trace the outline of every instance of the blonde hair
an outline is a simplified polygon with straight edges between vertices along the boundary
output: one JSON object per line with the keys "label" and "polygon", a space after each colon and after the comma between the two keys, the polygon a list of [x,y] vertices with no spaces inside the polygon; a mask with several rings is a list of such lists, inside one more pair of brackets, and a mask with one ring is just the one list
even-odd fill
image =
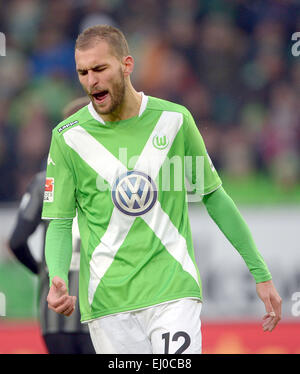
{"label": "blonde hair", "polygon": [[91,47],[101,40],[106,41],[111,48],[112,53],[118,58],[121,59],[129,54],[129,49],[128,44],[124,35],[118,28],[108,25],[98,25],[87,28],[83,31],[77,38],[75,45],[75,49],[82,50],[86,49]]}

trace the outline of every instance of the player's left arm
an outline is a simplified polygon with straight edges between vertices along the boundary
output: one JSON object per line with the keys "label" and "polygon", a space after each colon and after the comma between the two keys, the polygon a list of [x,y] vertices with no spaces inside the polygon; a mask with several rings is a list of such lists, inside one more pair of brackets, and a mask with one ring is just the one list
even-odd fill
{"label": "player's left arm", "polygon": [[[183,124],[185,143],[185,156],[191,156],[194,158],[198,156],[203,158],[202,168],[197,168],[195,165],[190,172],[186,171],[186,177],[190,184],[194,186],[194,192],[204,195],[203,201],[209,214],[230,242],[238,251],[244,260],[256,282],[258,296],[262,299],[267,313],[264,318],[263,327],[265,331],[271,331],[277,324],[281,317],[281,300],[273,284],[271,275],[262,257],[257,249],[249,229],[236,206],[221,186],[222,183],[215,168],[209,157],[202,137],[190,112],[186,111]],[[200,171],[201,178],[196,178]],[[199,180],[203,181],[203,185],[199,184]],[[197,165],[197,161],[192,164]]]}
{"label": "player's left arm", "polygon": [[214,221],[226,237],[241,255],[254,278],[256,282],[256,290],[259,297],[263,302],[266,310],[266,314],[263,319],[263,327],[264,331],[271,331],[274,329],[281,318],[281,299],[272,281],[272,277],[266,264],[258,250],[248,226],[239,211],[234,202],[221,186],[216,191],[204,196],[203,201],[209,214]]}

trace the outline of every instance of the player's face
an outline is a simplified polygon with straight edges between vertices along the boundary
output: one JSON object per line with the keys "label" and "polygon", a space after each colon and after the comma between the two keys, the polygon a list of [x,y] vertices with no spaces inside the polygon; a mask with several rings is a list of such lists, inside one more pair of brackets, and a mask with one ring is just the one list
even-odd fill
{"label": "player's face", "polygon": [[105,41],[101,41],[86,50],[80,50],[76,49],[75,54],[76,67],[80,83],[90,98],[93,103],[95,110],[100,114],[106,115],[115,112],[121,105],[123,101],[125,93],[125,80],[122,68],[122,64],[120,60],[111,53],[109,45]]}

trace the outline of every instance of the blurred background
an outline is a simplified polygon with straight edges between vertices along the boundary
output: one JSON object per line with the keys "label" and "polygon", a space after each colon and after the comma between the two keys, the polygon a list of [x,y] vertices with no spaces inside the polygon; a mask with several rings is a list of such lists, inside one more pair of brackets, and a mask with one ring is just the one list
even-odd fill
{"label": "blurred background", "polygon": [[[75,70],[74,57],[74,43],[77,36],[83,29],[96,24],[109,24],[119,27],[127,37],[136,65],[132,80],[135,87],[145,93],[185,105],[192,113],[206,144],[209,153],[223,181],[223,186],[240,208],[252,232],[256,242],[272,273],[274,282],[283,300],[283,320],[272,334],[263,333],[260,324],[264,309],[255,292],[255,284],[243,262],[202,208],[190,206],[192,229],[194,233],[196,256],[203,282],[204,303],[202,316],[204,353],[300,353],[300,287],[300,248],[299,239],[300,205],[300,57],[292,55],[292,34],[300,30],[300,6],[298,0],[163,0],[10,0],[0,1],[0,31],[6,36],[6,56],[0,56],[0,302],[0,353],[40,353],[46,351],[39,339],[38,306],[38,278],[18,262],[7,247],[7,240],[14,226],[18,204],[28,184],[36,173],[44,168],[50,142],[52,128],[61,121],[63,108],[72,100],[83,95]],[[42,235],[38,229],[29,240],[34,257],[40,260]]]}

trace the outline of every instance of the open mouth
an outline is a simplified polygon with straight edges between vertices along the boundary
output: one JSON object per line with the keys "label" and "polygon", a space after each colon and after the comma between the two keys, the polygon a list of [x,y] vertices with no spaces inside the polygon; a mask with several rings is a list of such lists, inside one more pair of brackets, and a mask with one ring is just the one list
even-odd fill
{"label": "open mouth", "polygon": [[108,91],[106,90],[98,92],[97,92],[93,94],[92,95],[95,100],[97,103],[101,103],[104,102],[104,101],[108,95]]}

